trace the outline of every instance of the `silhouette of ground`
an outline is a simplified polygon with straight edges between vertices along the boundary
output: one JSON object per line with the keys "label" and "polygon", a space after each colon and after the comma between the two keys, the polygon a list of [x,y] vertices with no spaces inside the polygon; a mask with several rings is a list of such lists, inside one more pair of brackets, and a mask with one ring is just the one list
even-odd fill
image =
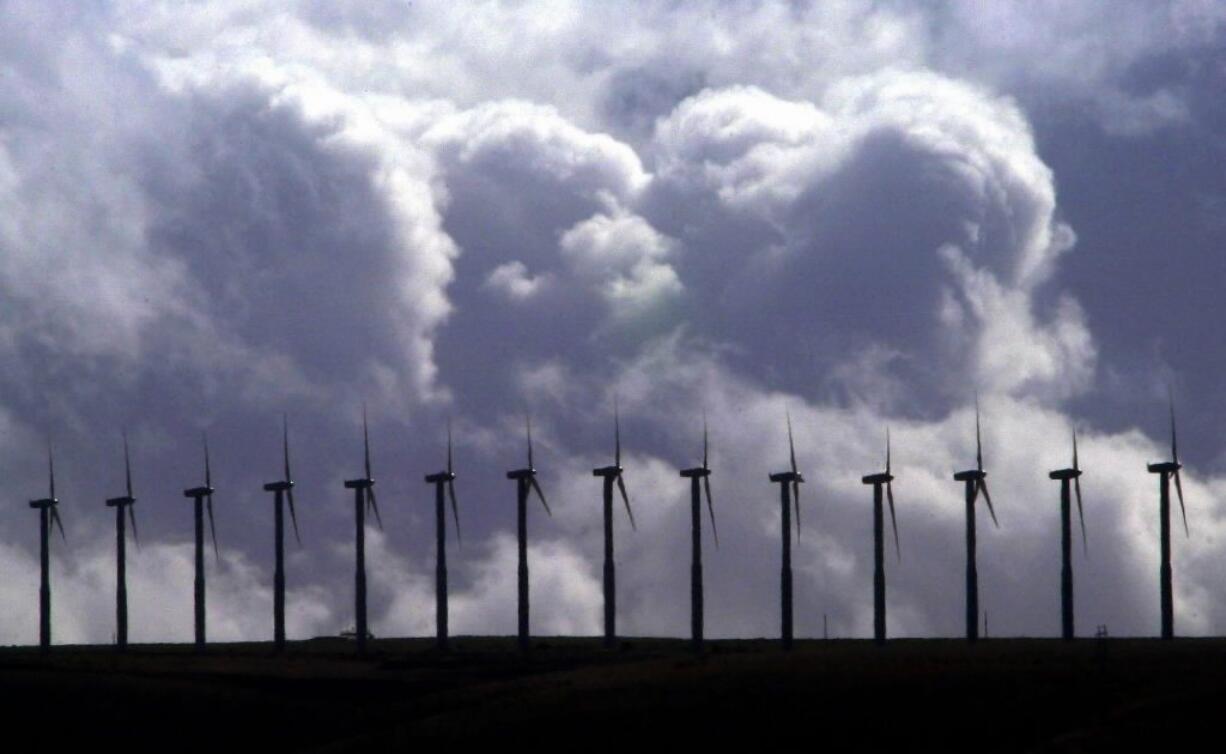
{"label": "silhouette of ground", "polygon": [[58,647],[45,661],[31,648],[0,649],[0,720],[23,740],[38,730],[45,747],[122,745],[125,750],[220,751],[238,744],[247,750],[348,752],[406,747],[419,742],[472,741],[496,737],[519,744],[539,741],[575,746],[652,745],[686,736],[694,743],[724,744],[751,737],[757,745],[801,744],[822,750],[939,747],[943,750],[1079,752],[1132,749],[1142,745],[1188,745],[1211,732],[1226,695],[1226,640],[1081,640],[1070,645],[1056,640],[986,640],[973,647],[955,640],[901,640],[879,648],[866,641],[798,641],[792,654],[781,653],[774,641],[712,641],[704,657],[693,657],[682,640],[631,639],[612,652],[599,649],[600,639],[535,639],[531,659],[519,657],[512,638],[458,638],[452,653],[439,655],[428,640],[376,640],[369,659],[354,658],[352,642],[332,638],[292,643],[286,657],[271,657],[269,644],[220,645],[199,658],[185,645],[133,646],[122,657],[105,647]]}

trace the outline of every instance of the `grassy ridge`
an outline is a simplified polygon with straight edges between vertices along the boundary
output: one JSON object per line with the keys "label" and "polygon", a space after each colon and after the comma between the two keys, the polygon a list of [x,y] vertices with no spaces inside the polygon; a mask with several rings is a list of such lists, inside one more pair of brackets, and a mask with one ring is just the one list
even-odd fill
{"label": "grassy ridge", "polygon": [[1226,640],[1188,639],[1165,643],[1144,639],[1081,640],[993,639],[972,647],[956,640],[899,640],[880,648],[862,640],[801,641],[790,655],[766,641],[715,641],[701,658],[692,655],[682,640],[635,639],[608,653],[594,639],[538,638],[530,658],[520,657],[511,638],[459,638],[452,653],[437,654],[430,640],[379,640],[368,658],[353,658],[351,642],[327,639],[293,643],[286,657],[273,657],[267,644],[216,645],[203,657],[183,645],[134,646],[122,657],[107,647],[59,647],[45,660],[29,648],[0,649],[0,717],[13,729],[44,731],[49,746],[120,741],[131,750],[215,751],[240,744],[280,751],[348,751],[388,749],[420,741],[496,739],[518,744],[537,740],[574,746],[657,743],[682,736],[704,744],[751,738],[762,744],[800,744],[828,750],[874,747],[993,751],[1097,751],[1142,745],[1177,745],[1211,729],[1226,688]]}

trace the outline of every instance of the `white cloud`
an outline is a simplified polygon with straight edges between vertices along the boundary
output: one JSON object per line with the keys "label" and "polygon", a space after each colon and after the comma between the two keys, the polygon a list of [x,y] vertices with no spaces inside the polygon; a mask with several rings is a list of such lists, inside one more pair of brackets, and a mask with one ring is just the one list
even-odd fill
{"label": "white cloud", "polygon": [[548,276],[531,277],[524,263],[518,261],[511,261],[495,267],[487,276],[484,285],[489,288],[502,294],[513,300],[520,301],[531,298],[539,292],[548,282]]}
{"label": "white cloud", "polygon": [[[1051,109],[1141,136],[1193,117],[1189,91],[1143,72],[1146,63],[1213,44],[1223,17],[1213,4],[1116,3],[1111,10],[1025,5],[730,4],[716,8],[559,3],[469,8],[391,4],[274,5],[236,1],[191,8],[134,0],[85,10],[17,1],[0,12],[0,253],[2,473],[16,487],[42,489],[41,436],[49,431],[62,449],[65,500],[101,500],[101,485],[117,484],[117,428],[134,427],[140,495],[174,498],[196,471],[196,428],[211,428],[232,542],[214,576],[215,638],[265,638],[269,632],[263,476],[279,466],[275,413],[290,408],[308,543],[292,568],[291,634],[335,633],[348,615],[345,506],[331,505],[354,449],[356,404],[370,399],[378,451],[400,459],[380,481],[388,501],[424,498],[415,458],[442,458],[440,410],[455,413],[468,546],[453,568],[456,632],[508,632],[514,624],[514,558],[502,465],[522,459],[521,413],[538,418],[541,465],[559,517],[534,529],[532,554],[537,633],[594,633],[599,615],[597,485],[589,470],[607,456],[609,398],[623,399],[628,476],[642,530],[618,536],[626,632],[684,633],[688,570],[688,493],[675,468],[697,460],[702,406],[711,414],[720,550],[708,549],[709,625],[714,636],[774,633],[778,509],[764,473],[783,462],[782,410],[792,409],[806,485],[805,534],[797,550],[799,630],[813,636],[826,612],[837,635],[867,634],[867,493],[857,476],[880,466],[883,425],[893,425],[905,564],[891,569],[892,630],[916,636],[959,632],[961,507],[949,472],[970,460],[969,387],[983,390],[989,463],[1004,529],[983,534],[985,600],[1000,631],[1054,632],[1054,490],[1042,473],[1065,458],[1066,402],[1095,388],[1100,348],[1090,319],[1058,273],[1074,242],[1031,122]],[[1077,565],[1082,624],[1110,623],[1114,632],[1150,632],[1156,622],[1154,486],[1141,464],[1163,450],[1138,430],[1103,431],[1088,419],[1083,446],[1092,558]],[[428,517],[408,505],[391,508],[387,535],[371,535],[373,610],[379,635],[433,630]],[[107,641],[112,625],[109,543],[100,505],[81,503],[68,518],[74,554],[56,562],[57,625],[63,640]],[[1220,479],[1194,467],[1187,474],[1194,539],[1176,544],[1180,626],[1191,633],[1217,630]],[[188,639],[191,564],[184,544],[150,544],[132,560],[134,639]],[[31,640],[35,580],[26,520],[0,523],[8,640]],[[158,535],[173,538],[170,512],[149,514]]]}
{"label": "white cloud", "polygon": [[562,256],[569,262],[576,275],[608,300],[616,311],[628,314],[641,313],[681,293],[683,287],[674,269],[666,262],[674,245],[640,217],[619,213],[614,215],[598,214],[568,229],[561,237],[559,244]]}

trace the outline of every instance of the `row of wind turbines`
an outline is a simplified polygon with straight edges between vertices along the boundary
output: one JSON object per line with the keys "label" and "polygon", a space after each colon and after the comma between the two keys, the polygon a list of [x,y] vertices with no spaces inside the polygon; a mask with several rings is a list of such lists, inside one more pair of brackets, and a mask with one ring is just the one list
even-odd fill
{"label": "row of wind turbines", "polygon": [[[616,644],[616,583],[613,524],[616,487],[632,527],[636,528],[621,462],[620,417],[614,404],[614,464],[592,469],[602,482],[604,538],[603,591],[604,645],[611,648]],[[691,593],[691,645],[700,652],[704,641],[702,504],[705,497],[715,547],[719,543],[711,494],[708,427],[704,415],[701,465],[680,470],[680,476],[690,480],[692,536]],[[784,650],[793,645],[792,518],[794,513],[797,538],[800,533],[800,486],[805,480],[797,465],[790,415],[786,417],[789,451],[789,469],[768,475],[770,482],[779,485],[781,518],[780,635]],[[534,465],[531,419],[526,420],[527,465],[505,474],[516,483],[518,645],[525,653],[530,647],[530,609],[527,511],[534,494],[548,515],[552,515]],[[976,506],[981,496],[995,525],[999,527],[986,480],[982,448],[979,406],[975,402],[976,466],[952,476],[964,485],[966,533],[966,639],[972,643],[979,639]],[[902,560],[892,488],[891,447],[887,428],[884,471],[862,476],[862,483],[872,487],[874,640],[881,645],[887,637],[884,523],[884,503],[888,504],[897,559]],[[363,476],[344,481],[344,488],[354,490],[355,538],[355,636],[357,653],[366,653],[368,641],[365,538],[366,514],[371,512],[382,529],[372,473],[366,410],[363,406]],[[283,417],[283,478],[263,485],[274,497],[274,579],[273,631],[275,651],[285,650],[285,510],[287,505],[296,541],[301,545],[296,516],[287,417]],[[451,429],[448,425],[446,469],[425,476],[425,482],[434,486],[436,529],[436,645],[441,651],[448,648],[448,591],[446,537],[448,500],[460,541],[460,522],[455,490]],[[1147,465],[1148,472],[1159,475],[1161,638],[1174,637],[1170,528],[1170,483],[1173,477],[1187,534],[1173,401],[1170,405],[1171,460]],[[1061,582],[1062,638],[1074,639],[1071,500],[1075,494],[1084,549],[1087,545],[1075,430],[1072,436],[1072,466],[1049,472],[1049,478],[1060,481],[1062,557]],[[195,545],[194,612],[194,646],[201,652],[207,645],[204,520],[207,513],[215,558],[220,558],[216,535],[207,435],[203,437],[204,484],[182,491],[193,502]],[[122,652],[127,648],[126,523],[139,547],[127,434],[123,436],[126,494],[105,500],[116,514],[116,648]],[[29,502],[40,514],[40,652],[48,653],[51,643],[51,598],[49,564],[50,529],[54,524],[67,542],[57,507],[54,455],[48,447],[49,497]]]}

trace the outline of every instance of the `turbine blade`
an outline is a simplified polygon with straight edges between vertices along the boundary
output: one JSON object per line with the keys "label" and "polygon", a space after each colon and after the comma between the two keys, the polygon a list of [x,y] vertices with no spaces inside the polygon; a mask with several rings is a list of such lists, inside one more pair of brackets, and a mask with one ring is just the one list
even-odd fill
{"label": "turbine blade", "polygon": [[615,394],[614,399],[615,427],[615,465],[620,468],[621,449],[620,436],[620,423],[618,399]]}
{"label": "turbine blade", "polygon": [[209,493],[206,497],[206,508],[209,522],[209,526],[215,553],[215,562],[219,562],[219,550],[216,532],[213,505],[213,495]]}
{"label": "turbine blade", "polygon": [[207,432],[202,432],[204,454],[205,476],[205,486],[211,488],[211,469],[209,449],[207,437]]}
{"label": "turbine blade", "polygon": [[447,471],[449,475],[453,473],[452,444],[452,432],[451,417],[449,416],[447,420]]}
{"label": "turbine blade", "polygon": [[535,477],[536,476],[529,476],[529,483],[531,487],[536,493],[543,505],[548,515],[552,518],[552,513],[541,488]]}
{"label": "turbine blade", "polygon": [[1173,392],[1168,384],[1168,392],[1169,410],[1171,434],[1172,461],[1178,465],[1178,459],[1177,438],[1175,412],[1173,401]]}
{"label": "turbine blade", "polygon": [[291,482],[292,478],[290,466],[290,459],[288,439],[288,425],[287,414],[283,413],[283,448],[284,470],[284,481]]}
{"label": "turbine blade", "polygon": [[887,481],[886,486],[887,497],[890,513],[892,526],[896,548],[896,558],[901,562],[901,555],[899,537],[896,518],[894,498],[892,492],[892,484]]}
{"label": "turbine blade", "polygon": [[1183,522],[1185,530],[1185,536],[1190,538],[1190,532],[1188,526],[1182,488],[1180,471],[1177,467],[1174,473],[1177,495],[1179,500]]}
{"label": "turbine blade", "polygon": [[799,541],[801,533],[801,516],[799,504],[799,482],[793,482],[793,502],[797,539]]}
{"label": "turbine blade", "polygon": [[889,475],[891,471],[891,453],[890,430],[887,425],[886,434],[886,474]]}
{"label": "turbine blade", "polygon": [[447,481],[447,487],[454,518],[455,524],[457,542],[462,548],[462,540],[458,510],[453,480]]}
{"label": "turbine blade", "polygon": [[710,491],[709,476],[703,476],[704,487],[712,529],[715,545],[718,550],[719,546],[719,540],[717,527],[713,511],[713,505]]}
{"label": "turbine blade", "polygon": [[123,433],[123,439],[125,463],[125,475],[127,495],[129,498],[133,497],[132,490],[132,484],[129,449],[126,429]]}
{"label": "turbine blade", "polygon": [[531,426],[531,415],[529,414],[526,418],[527,449],[528,459],[527,467],[530,469],[534,468],[532,435]]}
{"label": "turbine blade", "polygon": [[366,491],[366,500],[367,506],[373,511],[378,526],[380,530],[383,530],[383,526],[373,487],[369,487]]}
{"label": "turbine blade", "polygon": [[1074,477],[1074,484],[1083,541],[1083,554],[1088,554],[1088,543],[1086,531],[1082,498],[1079,479]]}
{"label": "turbine blade", "polygon": [[1072,464],[1074,471],[1079,471],[1077,436],[1075,427],[1072,432],[1073,459]]}
{"label": "turbine blade", "polygon": [[140,550],[140,546],[138,530],[133,506],[130,502],[126,507],[128,508],[129,517],[133,533],[134,542],[138,550]]}
{"label": "turbine blade", "polygon": [[976,392],[975,403],[976,433],[977,453],[976,457],[978,470],[982,472],[983,468],[982,445],[981,439],[980,418],[980,414],[978,394]]}
{"label": "turbine blade", "polygon": [[786,414],[786,419],[788,434],[790,458],[791,470],[793,473],[797,473],[797,463],[796,459],[793,435],[792,426],[790,419],[790,412]]}
{"label": "turbine blade", "polygon": [[50,509],[50,513],[52,521],[57,527],[61,534],[62,539],[66,544],[66,535],[59,515],[57,510],[57,506],[51,504]]}
{"label": "turbine blade", "polygon": [[633,530],[637,531],[637,525],[631,508],[626,489],[622,476],[619,473],[616,478],[617,486],[620,492],[622,498]]}
{"label": "turbine blade", "polygon": [[706,410],[704,406],[703,413],[703,460],[702,467],[704,470],[709,468],[708,463],[709,447],[708,424]]}
{"label": "turbine blade", "polygon": [[371,464],[367,417],[367,409],[364,401],[362,410],[363,422],[364,458],[364,465],[365,477],[367,480],[371,479]]}
{"label": "turbine blade", "polygon": [[296,541],[301,546],[301,540],[296,515],[293,491],[292,486],[286,490],[287,500]]}
{"label": "turbine blade", "polygon": [[48,442],[49,479],[49,496],[51,500],[56,500],[55,477],[54,459],[53,450],[49,439]]}
{"label": "turbine blade", "polygon": [[978,487],[982,492],[990,513],[992,519],[995,526],[999,529],[999,523],[996,517],[988,488],[984,479],[978,479]]}

